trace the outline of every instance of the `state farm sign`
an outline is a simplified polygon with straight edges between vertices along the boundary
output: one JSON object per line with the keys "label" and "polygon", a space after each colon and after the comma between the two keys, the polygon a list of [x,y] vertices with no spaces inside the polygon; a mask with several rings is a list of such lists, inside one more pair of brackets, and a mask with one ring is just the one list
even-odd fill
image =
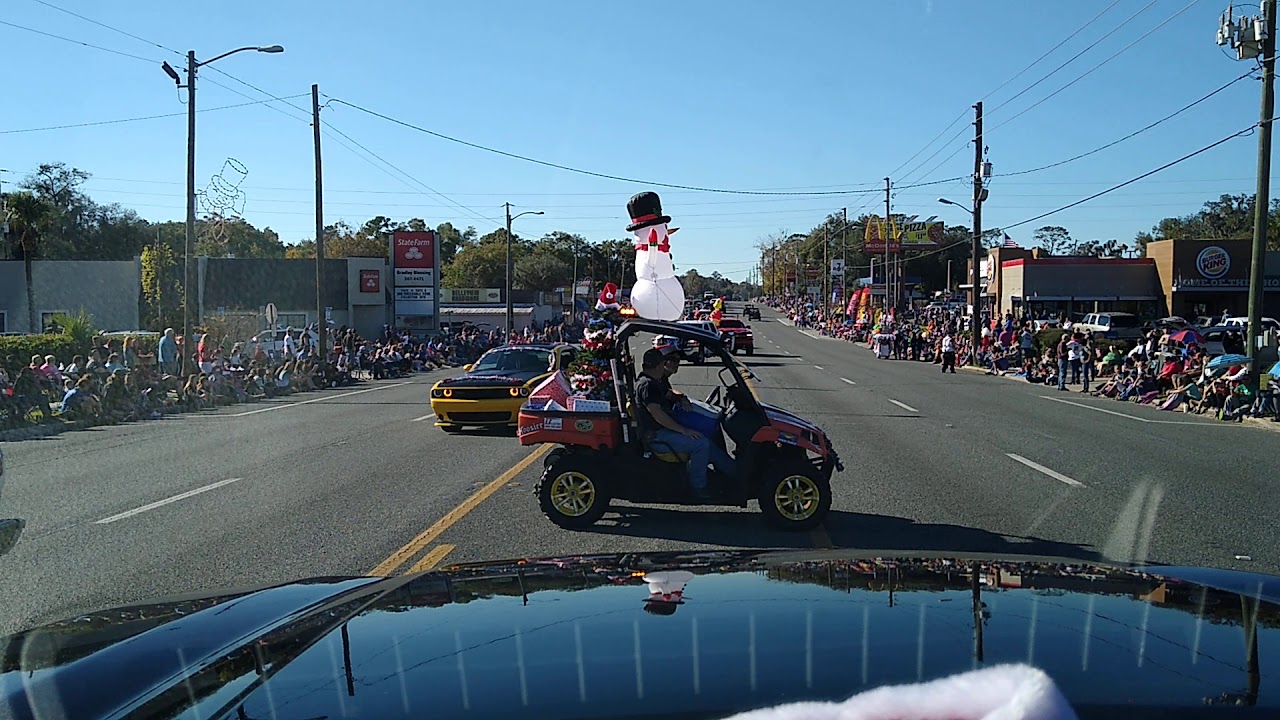
{"label": "state farm sign", "polygon": [[394,257],[394,267],[399,268],[435,268],[435,234],[431,231],[415,232],[402,231],[393,233]]}
{"label": "state farm sign", "polygon": [[395,311],[396,316],[435,316],[434,292],[436,284],[436,249],[437,239],[433,231],[400,231],[392,234],[392,259]]}

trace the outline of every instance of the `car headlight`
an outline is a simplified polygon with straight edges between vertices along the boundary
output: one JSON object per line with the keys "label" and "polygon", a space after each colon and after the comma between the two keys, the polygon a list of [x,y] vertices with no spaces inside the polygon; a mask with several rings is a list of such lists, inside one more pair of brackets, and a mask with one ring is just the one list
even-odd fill
{"label": "car headlight", "polygon": [[444,396],[444,392],[437,388],[433,388],[430,392],[431,398],[440,398]]}
{"label": "car headlight", "polygon": [[452,397],[453,392],[451,388],[447,388],[443,390],[443,397],[448,398]]}
{"label": "car headlight", "polygon": [[526,387],[519,388],[519,394],[525,397],[529,396],[531,392],[530,388]]}
{"label": "car headlight", "polygon": [[509,392],[512,397],[516,397],[520,396],[520,388],[514,387],[509,388]]}

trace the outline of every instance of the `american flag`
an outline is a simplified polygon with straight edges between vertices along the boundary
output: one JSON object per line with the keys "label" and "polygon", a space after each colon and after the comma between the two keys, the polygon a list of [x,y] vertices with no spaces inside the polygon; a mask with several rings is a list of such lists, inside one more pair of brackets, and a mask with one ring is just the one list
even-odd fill
{"label": "american flag", "polygon": [[1003,233],[1003,243],[1001,247],[1006,248],[1018,248],[1020,247],[1007,233]]}

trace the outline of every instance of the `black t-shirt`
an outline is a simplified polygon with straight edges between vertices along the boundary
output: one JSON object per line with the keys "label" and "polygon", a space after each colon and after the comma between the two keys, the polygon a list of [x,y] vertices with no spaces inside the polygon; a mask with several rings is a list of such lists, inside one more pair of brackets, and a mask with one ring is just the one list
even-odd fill
{"label": "black t-shirt", "polygon": [[636,383],[636,396],[637,406],[636,411],[641,422],[641,426],[647,432],[654,432],[663,427],[652,416],[649,412],[647,406],[651,403],[659,405],[664,411],[671,413],[674,405],[670,402],[671,386],[667,380],[654,378],[642,373]]}

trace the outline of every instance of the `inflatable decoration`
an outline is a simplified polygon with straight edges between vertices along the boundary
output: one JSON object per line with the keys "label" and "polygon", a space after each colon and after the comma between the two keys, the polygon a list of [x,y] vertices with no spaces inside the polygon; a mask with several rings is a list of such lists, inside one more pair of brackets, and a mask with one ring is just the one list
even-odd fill
{"label": "inflatable decoration", "polygon": [[631,306],[640,317],[655,320],[674,321],[681,318],[684,308],[685,296],[679,280],[675,275],[674,266],[670,252],[669,237],[676,229],[668,229],[669,216],[663,215],[659,196],[652,192],[642,192],[632,197],[626,205],[632,222],[626,228],[636,236],[635,282],[631,292]]}
{"label": "inflatable decoration", "polygon": [[621,307],[618,301],[618,287],[614,283],[606,282],[602,290],[595,307],[597,311],[617,310]]}

